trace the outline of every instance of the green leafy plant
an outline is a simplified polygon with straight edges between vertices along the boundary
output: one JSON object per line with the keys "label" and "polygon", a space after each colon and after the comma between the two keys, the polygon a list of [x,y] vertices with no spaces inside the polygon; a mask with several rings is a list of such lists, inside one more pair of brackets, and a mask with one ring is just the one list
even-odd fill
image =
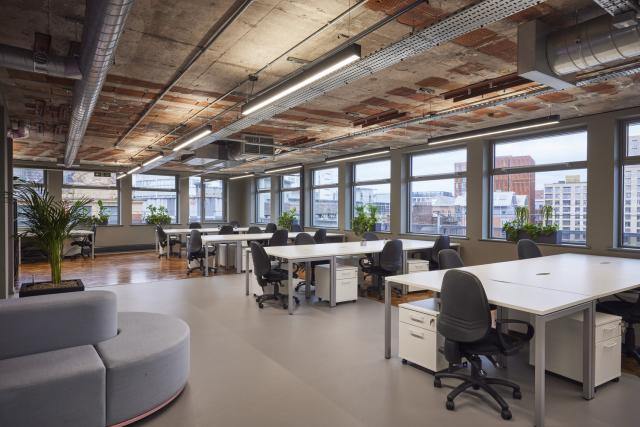
{"label": "green leafy plant", "polygon": [[549,235],[559,230],[559,224],[552,224],[552,218],[554,210],[553,206],[549,205],[544,205],[541,210],[543,217],[543,222],[541,230],[541,234],[545,235]]}
{"label": "green leafy plant", "polygon": [[370,204],[366,204],[368,205],[355,206],[356,214],[352,220],[352,229],[356,235],[361,236],[365,234],[366,232],[375,231],[375,226],[378,220],[377,214],[378,210],[377,206]]}
{"label": "green leafy plant", "polygon": [[166,207],[162,206],[157,207],[153,205],[149,205],[147,208],[147,212],[144,217],[146,223],[153,225],[166,225],[171,223],[171,218]]}
{"label": "green leafy plant", "polygon": [[27,228],[22,234],[34,238],[34,242],[47,254],[51,272],[51,282],[55,285],[61,284],[62,271],[63,249],[64,241],[69,238],[71,231],[86,220],[86,208],[93,201],[88,198],[82,198],[73,202],[67,202],[56,200],[45,188],[28,186],[19,186],[13,194],[18,203],[21,215],[24,219]]}
{"label": "green leafy plant", "polygon": [[109,216],[102,200],[98,200],[97,203],[99,209],[96,215],[90,215],[90,210],[87,208],[85,208],[85,223],[91,225],[104,225],[108,224]]}
{"label": "green leafy plant", "polygon": [[295,221],[296,217],[296,208],[292,208],[288,211],[282,212],[278,219],[278,226],[284,229],[290,230]]}
{"label": "green leafy plant", "polygon": [[515,217],[513,221],[509,221],[504,224],[502,228],[506,235],[507,240],[513,241],[517,241],[520,233],[523,232],[529,235],[534,240],[543,235],[549,235],[557,232],[559,228],[557,224],[551,224],[551,219],[553,215],[553,207],[549,205],[542,206],[541,212],[543,216],[543,220],[542,224],[531,223],[529,219],[529,209],[524,206],[519,206],[515,208]]}

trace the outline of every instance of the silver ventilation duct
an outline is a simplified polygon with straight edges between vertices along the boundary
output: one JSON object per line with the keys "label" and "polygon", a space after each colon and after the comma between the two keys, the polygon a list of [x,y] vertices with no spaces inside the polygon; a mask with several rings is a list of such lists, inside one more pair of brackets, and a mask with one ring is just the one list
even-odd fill
{"label": "silver ventilation duct", "polygon": [[80,59],[80,68],[84,77],[75,83],[72,111],[67,141],[64,163],[66,167],[70,167],[74,162],[96,104],[104,82],[115,55],[115,51],[127,17],[134,0],[93,0],[86,2],[86,17],[84,25]]}
{"label": "silver ventilation duct", "polygon": [[64,57],[53,55],[39,56],[33,51],[17,47],[5,45],[0,45],[0,67],[44,74],[59,77],[71,79],[82,79],[82,74],[75,58],[69,57]]}
{"label": "silver ventilation duct", "polygon": [[638,8],[636,0],[595,0],[593,1],[601,7],[611,15],[616,15]]}

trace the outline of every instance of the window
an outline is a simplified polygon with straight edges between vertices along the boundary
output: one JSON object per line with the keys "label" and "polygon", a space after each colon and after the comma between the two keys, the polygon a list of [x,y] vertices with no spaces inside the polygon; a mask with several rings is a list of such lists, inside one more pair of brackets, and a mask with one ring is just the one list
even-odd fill
{"label": "window", "polygon": [[271,221],[271,177],[265,177],[256,179],[256,217],[255,219],[256,223],[267,223]]}
{"label": "window", "polygon": [[[586,161],[587,157],[587,131],[574,131],[494,143],[493,148],[492,188],[490,238],[506,238],[502,229],[503,223],[515,219],[515,208],[519,206],[528,207],[530,214],[530,222],[542,223],[541,210],[542,204],[536,204],[536,200],[544,200],[544,204],[553,206],[554,210],[551,221],[562,227],[561,238],[562,243],[582,244],[586,243],[586,212],[576,213],[575,206],[586,205],[587,183]],[[574,214],[563,215],[564,207]],[[554,194],[553,199],[547,196]]]}
{"label": "window", "polygon": [[103,172],[73,171],[66,170],[63,173],[62,201],[73,202],[83,198],[88,198],[93,200],[89,207],[90,211],[90,215],[97,215],[99,211],[98,201],[102,203],[108,216],[108,225],[119,224],[119,198],[118,183],[115,173]]}
{"label": "window", "polygon": [[168,211],[172,223],[177,223],[177,191],[176,176],[168,175],[132,174],[132,224],[144,224],[148,206],[164,206]]}
{"label": "window", "polygon": [[376,231],[390,231],[390,214],[391,210],[390,201],[390,186],[391,164],[389,159],[384,159],[354,164],[353,171],[353,192],[352,211],[354,216],[356,207],[370,204],[378,207],[378,223],[376,226]]}
{"label": "window", "polygon": [[338,167],[322,169],[313,170],[312,201],[312,226],[326,228],[338,228],[338,197],[339,193],[338,184]]}
{"label": "window", "polygon": [[[22,186],[27,186],[36,187],[45,185],[45,173],[43,169],[22,168],[17,167],[13,169],[14,185],[16,189],[20,188]],[[27,225],[20,206],[18,206],[17,215],[18,227],[22,228],[27,226]]]}
{"label": "window", "polygon": [[295,209],[295,218],[298,223],[300,223],[301,213],[301,173],[296,173],[294,174],[286,174],[281,177],[280,210],[282,212],[290,211],[291,209]]}
{"label": "window", "polygon": [[189,222],[217,222],[224,221],[225,217],[224,204],[224,181],[219,179],[209,180],[199,177],[189,177]]}
{"label": "window", "polygon": [[459,149],[413,154],[410,158],[409,206],[409,233],[442,234],[466,236],[466,167],[467,159],[466,148]]}
{"label": "window", "polygon": [[201,201],[202,191],[202,181],[201,177],[189,177],[189,222],[202,222],[202,205]]}
{"label": "window", "polygon": [[[633,222],[625,221],[624,228],[621,233],[621,247],[640,248],[640,229],[638,221],[640,213],[640,122],[630,122],[624,124],[624,140],[622,160],[622,179],[625,184],[623,202],[625,218],[627,220],[633,219]],[[636,204],[631,203],[634,198],[638,201]]]}

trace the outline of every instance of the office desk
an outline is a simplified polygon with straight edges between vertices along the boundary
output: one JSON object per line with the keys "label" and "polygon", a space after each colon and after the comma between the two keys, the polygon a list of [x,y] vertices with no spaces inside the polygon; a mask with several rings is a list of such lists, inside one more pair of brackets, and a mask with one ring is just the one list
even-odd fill
{"label": "office desk", "polygon": [[[584,314],[583,343],[583,397],[588,400],[594,398],[594,356],[595,340],[594,333],[595,305],[598,298],[626,291],[640,286],[640,260],[576,254],[563,254],[551,256],[460,268],[474,274],[482,281],[489,303],[529,313],[535,317],[535,405],[534,426],[544,427],[545,401],[545,342],[546,322],[579,312]],[[440,292],[445,271],[431,271],[388,277],[385,284],[385,358],[391,358],[391,288],[395,285],[409,285]]]}
{"label": "office desk", "polygon": [[[167,237],[174,235],[178,236],[182,234],[188,235],[194,229],[184,228],[168,228],[163,230],[167,235]],[[196,229],[203,234],[218,234],[221,226],[216,226],[214,227],[208,227]],[[250,227],[237,227],[233,230],[240,233],[247,233],[249,228]],[[157,232],[155,235],[155,246],[157,252],[158,250],[159,243],[158,241]],[[264,226],[260,226],[261,230],[265,230]]]}
{"label": "office desk", "polygon": [[[358,255],[368,253],[380,253],[384,247],[386,240],[379,240],[377,241],[369,241],[364,245],[357,241],[353,242],[330,243],[311,245],[298,245],[275,247],[266,247],[265,249],[268,255],[284,260],[288,260],[290,264],[297,263],[303,263],[307,264],[316,261],[330,261],[331,278],[330,282],[331,286],[331,290],[330,307],[336,307],[335,294],[336,279],[335,276],[335,269],[336,257],[345,256]],[[407,255],[409,252],[433,248],[434,241],[401,239],[403,245],[403,272],[407,271]],[[292,269],[288,268],[289,314],[293,314],[293,298],[294,290],[292,273]],[[248,296],[249,286],[249,280],[247,275],[246,284],[246,293]],[[452,244],[451,247],[458,247],[460,244]]]}
{"label": "office desk", "polygon": [[[240,242],[250,240],[268,240],[272,238],[273,233],[255,233],[251,234],[227,234],[223,235],[215,234],[202,236],[202,241],[205,252],[205,261],[208,256],[208,244],[218,245],[216,244]],[[236,244],[236,273],[242,273],[242,248],[240,244]],[[299,234],[304,232],[289,232],[287,237],[291,240],[294,240]],[[344,236],[344,234],[338,233],[327,233],[327,237],[335,237]],[[208,270],[205,270],[205,275],[208,275]]]}
{"label": "office desk", "polygon": [[[69,233],[71,237],[84,237],[90,235],[92,236],[91,259],[95,259],[95,236],[92,230],[73,230]],[[21,243],[22,237],[33,237],[32,233],[20,233],[20,231],[17,235],[18,243],[18,265],[21,264]]]}

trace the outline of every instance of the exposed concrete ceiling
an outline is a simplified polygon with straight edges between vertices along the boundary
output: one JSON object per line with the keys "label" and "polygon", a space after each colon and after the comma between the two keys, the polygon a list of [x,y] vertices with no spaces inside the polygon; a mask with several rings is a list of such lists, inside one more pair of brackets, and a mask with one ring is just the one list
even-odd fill
{"label": "exposed concrete ceiling", "polygon": [[[255,84],[245,83],[234,95],[216,103],[213,101],[348,8],[354,0],[295,1],[289,0],[256,0],[214,44],[120,146],[113,145],[130,127],[234,1],[202,1],[137,0],[129,17],[111,69],[78,156],[81,163],[129,166],[156,156],[145,147],[167,145],[250,95],[263,89],[299,68],[300,64],[282,59],[263,72]],[[249,128],[246,132],[273,136],[281,144],[302,146],[368,128],[368,124],[358,125],[359,121],[390,117],[381,125],[529,89],[536,84],[522,85],[459,102],[442,99],[445,92],[516,72],[516,35],[518,23],[538,18],[556,27],[575,21],[577,11],[594,5],[589,0],[550,0],[519,14],[476,31],[292,109]],[[637,105],[639,91],[632,77],[542,96],[367,137],[344,140],[321,149],[307,149],[271,159],[245,164],[228,172],[257,171],[280,164],[320,160],[330,153],[387,146],[397,147],[423,142],[428,137],[554,114],[566,118]],[[0,90],[7,95],[11,120],[28,121],[32,132],[28,139],[15,141],[16,159],[55,162],[63,156],[73,81],[37,74],[0,68]],[[32,49],[35,31],[52,35],[52,52],[66,56],[70,42],[81,40],[85,1],[4,0],[0,22],[0,43]],[[413,1],[403,0],[369,0],[362,6],[286,56],[312,60]],[[395,42],[411,32],[474,2],[469,0],[432,1],[418,7],[359,41],[364,55]],[[236,108],[213,122],[216,129],[240,117]],[[186,126],[169,137],[162,137],[182,123]],[[172,162],[162,167],[184,169],[185,165]]]}

